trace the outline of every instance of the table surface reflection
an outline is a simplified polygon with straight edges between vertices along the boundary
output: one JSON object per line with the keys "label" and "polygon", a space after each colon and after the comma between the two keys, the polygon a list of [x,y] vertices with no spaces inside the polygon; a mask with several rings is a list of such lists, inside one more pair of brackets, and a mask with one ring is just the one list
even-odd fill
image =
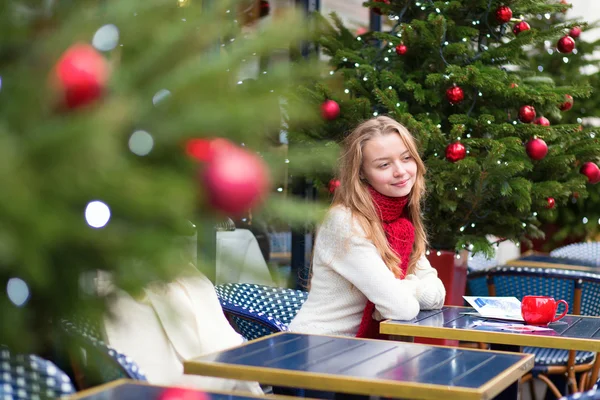
{"label": "table surface reflection", "polygon": [[455,348],[400,342],[331,336],[298,334],[285,332],[252,341],[235,348],[184,362],[185,373],[246,380],[254,380],[265,384],[348,393],[419,399],[437,399],[442,398],[471,399],[492,398],[515,382],[533,367],[532,355]]}
{"label": "table surface reflection", "polygon": [[[482,318],[463,314],[476,311],[468,307],[444,306],[441,310],[421,311],[415,319],[409,321],[387,320],[381,323],[380,328],[381,333],[396,335],[468,341],[520,346],[528,346],[600,352],[600,318],[571,315],[567,315],[559,321],[548,326],[553,331],[519,332],[503,331],[493,327],[475,326]],[[499,321],[491,319],[483,319],[485,321]]]}

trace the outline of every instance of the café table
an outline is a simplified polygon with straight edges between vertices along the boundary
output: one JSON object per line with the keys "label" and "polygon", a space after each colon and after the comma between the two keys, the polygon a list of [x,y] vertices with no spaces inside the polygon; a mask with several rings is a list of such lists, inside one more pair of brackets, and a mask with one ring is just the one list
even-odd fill
{"label": "caf\u00e9 table", "polygon": [[520,347],[526,346],[600,352],[600,317],[572,315],[567,315],[559,321],[548,326],[552,331],[514,332],[502,330],[497,327],[490,327],[477,325],[478,321],[483,321],[481,317],[465,314],[476,311],[470,307],[444,306],[441,310],[421,311],[414,320],[407,321],[387,320],[380,323],[380,332],[384,334],[442,339],[451,339],[460,341],[489,343],[497,349],[501,349],[509,351],[518,351]]}
{"label": "caf\u00e9 table", "polygon": [[[253,400],[259,399],[264,400],[268,397],[242,393],[234,393],[219,391],[205,391],[193,389],[182,389],[186,392],[181,392],[181,389],[173,387],[149,384],[148,382],[144,382],[126,379],[121,379],[81,391],[68,398],[70,400],[165,400]],[[270,395],[267,400],[293,400],[298,398],[287,396],[276,396]],[[170,396],[166,391],[171,389]]]}
{"label": "caf\u00e9 table", "polygon": [[[408,337],[418,337],[489,343],[492,350],[520,352],[522,347],[526,346],[585,351],[600,352],[600,317],[594,317],[574,315],[567,315],[559,321],[548,325],[551,331],[515,332],[503,330],[499,327],[478,325],[478,322],[487,321],[498,322],[497,320],[487,319],[467,314],[476,311],[471,307],[445,306],[439,310],[421,311],[414,320],[407,321],[387,320],[380,323],[380,333]],[[514,393],[508,397],[516,396],[518,392],[518,383],[506,391]],[[598,377],[592,374],[592,382]]]}
{"label": "caf\u00e9 table", "polygon": [[382,340],[361,339],[337,336],[315,335],[282,332],[245,343],[237,347],[190,360],[184,362],[184,373],[235,379],[257,381],[263,384],[362,395],[415,399],[490,399],[502,394],[533,367],[534,357],[526,354],[466,349]]}

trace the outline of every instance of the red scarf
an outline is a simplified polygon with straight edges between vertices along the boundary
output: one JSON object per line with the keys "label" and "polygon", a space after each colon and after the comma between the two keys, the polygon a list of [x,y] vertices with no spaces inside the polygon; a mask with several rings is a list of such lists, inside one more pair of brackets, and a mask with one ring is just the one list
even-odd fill
{"label": "red scarf", "polygon": [[[414,241],[414,227],[411,221],[408,219],[406,205],[408,201],[408,196],[400,197],[388,197],[378,192],[369,185],[369,190],[385,232],[387,240],[392,250],[399,256],[401,261],[400,266],[402,273],[402,277],[405,276],[408,266],[410,255],[412,252]],[[373,320],[372,315],[376,307],[371,301],[367,301],[356,337],[363,338],[384,338],[379,332],[379,321]]]}

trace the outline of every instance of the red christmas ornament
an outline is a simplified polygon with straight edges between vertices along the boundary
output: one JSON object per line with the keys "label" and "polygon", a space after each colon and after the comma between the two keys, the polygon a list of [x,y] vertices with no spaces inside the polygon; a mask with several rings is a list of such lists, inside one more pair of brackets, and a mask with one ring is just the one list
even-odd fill
{"label": "red christmas ornament", "polygon": [[527,22],[523,21],[521,21],[514,25],[513,29],[513,33],[516,35],[517,35],[524,31],[530,30],[530,26]]}
{"label": "red christmas ornament", "polygon": [[567,94],[566,93],[565,98],[566,101],[559,106],[559,109],[562,111],[567,111],[571,109],[573,105],[574,101],[572,96]]}
{"label": "red christmas ornament", "polygon": [[449,102],[454,105],[459,103],[463,101],[464,97],[464,93],[461,87],[454,85],[446,90],[446,96]]}
{"label": "red christmas ornament", "polygon": [[592,184],[596,184],[596,183],[600,182],[600,169],[595,163],[591,162],[587,162],[582,165],[582,166],[579,172],[583,174],[588,178],[588,182]]}
{"label": "red christmas ornament", "polygon": [[[566,1],[568,0],[561,0],[560,3],[560,4],[567,5],[571,5]],[[561,12],[564,13],[568,10],[567,9],[566,7],[562,9]]]}
{"label": "red christmas ornament", "polygon": [[582,32],[580,27],[572,27],[569,32],[569,36],[575,39],[579,38],[579,37],[581,33]]}
{"label": "red christmas ornament", "polygon": [[270,5],[269,1],[265,0],[260,0],[259,11],[259,16],[262,17],[269,15],[270,11]]}
{"label": "red christmas ornament", "polygon": [[340,112],[340,108],[338,103],[333,100],[327,100],[322,103],[321,107],[321,111],[322,117],[326,120],[333,120],[337,118],[339,116]]}
{"label": "red christmas ornament", "polygon": [[338,187],[339,187],[341,183],[339,180],[335,179],[331,179],[328,184],[328,187],[329,193],[333,194]]}
{"label": "red christmas ornament", "polygon": [[266,196],[269,189],[269,171],[264,161],[256,154],[232,145],[233,146],[222,146],[214,151],[211,159],[200,172],[200,179],[204,186],[208,202],[213,207],[233,217],[238,216],[258,205]]}
{"label": "red christmas ornament", "polygon": [[[373,7],[372,10],[375,14],[382,15],[382,10],[378,7]],[[390,0],[372,0],[375,2],[387,4],[390,4]]]}
{"label": "red christmas ornament", "polygon": [[359,27],[356,31],[356,35],[359,36],[360,36],[368,32],[369,30],[367,28],[363,27]]}
{"label": "red christmas ornament", "polygon": [[534,124],[539,125],[546,126],[550,126],[550,122],[547,118],[543,117],[538,117],[540,118],[535,119]]}
{"label": "red christmas ornament", "polygon": [[513,83],[510,84],[510,88],[514,88],[518,87],[518,84],[513,82]]}
{"label": "red christmas ornament", "polygon": [[397,55],[401,56],[406,54],[408,50],[407,46],[401,43],[402,44],[397,45],[395,48]]}
{"label": "red christmas ornament", "polygon": [[190,139],[185,144],[185,151],[188,156],[200,162],[207,162],[211,161],[215,153],[225,148],[235,147],[233,143],[225,139],[219,138],[212,139],[208,138],[209,139]]}
{"label": "red christmas ornament", "polygon": [[527,105],[526,106],[522,106],[519,111],[518,116],[519,120],[524,123],[530,123],[535,120],[536,114],[535,107]]}
{"label": "red christmas ornament", "polygon": [[75,44],[66,50],[58,61],[55,70],[55,77],[54,81],[58,87],[64,104],[71,109],[86,105],[98,99],[104,92],[109,76],[109,65],[103,56],[91,46],[86,44]]}
{"label": "red christmas ornament", "polygon": [[458,142],[450,143],[446,148],[445,155],[447,160],[454,163],[465,158],[466,154],[466,148],[462,143]]}
{"label": "red christmas ornament", "polygon": [[196,390],[191,389],[179,388],[172,387],[164,390],[159,396],[159,400],[209,400],[209,396],[208,396],[203,392]]}
{"label": "red christmas ornament", "polygon": [[496,19],[499,23],[506,23],[510,22],[511,19],[513,14],[511,9],[507,6],[501,6],[496,9],[495,13]]}
{"label": "red christmas ornament", "polygon": [[553,209],[555,206],[555,199],[551,197],[549,197],[545,200],[547,200],[547,203],[545,207],[548,209]]}
{"label": "red christmas ornament", "polygon": [[537,138],[535,138],[528,141],[526,145],[526,152],[529,157],[534,160],[540,160],[544,158],[548,152],[548,148],[544,140]]}
{"label": "red christmas ornament", "polygon": [[562,53],[571,53],[575,47],[575,41],[572,37],[568,36],[564,36],[558,40],[557,45],[557,50]]}

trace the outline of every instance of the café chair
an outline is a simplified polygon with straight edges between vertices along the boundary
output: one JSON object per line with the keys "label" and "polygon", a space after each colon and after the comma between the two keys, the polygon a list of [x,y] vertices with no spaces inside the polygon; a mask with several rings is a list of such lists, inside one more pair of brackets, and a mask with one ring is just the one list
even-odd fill
{"label": "caf\u00e9 chair", "polygon": [[487,281],[488,274],[490,270],[477,270],[475,271],[468,271],[467,276],[467,295],[472,296],[489,296]]}
{"label": "caf\u00e9 chair", "polygon": [[600,382],[596,382],[592,389],[582,393],[578,393],[572,394],[568,396],[563,397],[559,400],[600,400],[600,393],[599,386]]}
{"label": "caf\u00e9 chair", "polygon": [[[505,266],[490,270],[488,274],[488,288],[490,296],[513,296],[521,300],[526,295],[543,295],[566,300],[569,305],[568,313],[577,315],[598,316],[600,312],[600,275],[585,272],[560,269],[530,268]],[[557,397],[562,397],[561,393],[547,375],[560,374],[568,376],[568,385],[572,393],[589,388],[591,382],[595,382],[598,376],[599,364],[595,362],[598,358],[596,353],[585,351],[575,351],[530,347],[524,347],[522,351],[535,355],[535,365],[531,372],[522,378],[522,382],[530,381],[534,376],[545,382],[549,388]],[[580,373],[581,377],[578,385],[575,373]]]}
{"label": "caf\u00e9 chair", "polygon": [[0,346],[0,399],[28,400],[35,399],[48,399],[61,398],[73,394],[75,390],[71,381],[68,375],[57,367],[54,363],[33,354],[15,354],[6,347]]}
{"label": "caf\u00e9 chair", "polygon": [[584,262],[595,267],[600,267],[600,242],[587,242],[583,243],[576,243],[558,248],[550,252],[550,255],[554,257],[563,257],[573,259]]}
{"label": "caf\u00e9 chair", "polygon": [[145,374],[131,358],[119,352],[105,343],[102,339],[101,328],[90,321],[77,320],[77,322],[64,319],[59,322],[58,326],[62,339],[60,346],[67,354],[72,370],[75,382],[79,390],[99,385],[123,378],[141,381],[147,381]]}
{"label": "caf\u00e9 chair", "polygon": [[249,340],[286,330],[288,325],[295,316],[309,293],[299,290],[244,283],[230,283],[215,286],[216,292],[224,312],[242,336]]}

